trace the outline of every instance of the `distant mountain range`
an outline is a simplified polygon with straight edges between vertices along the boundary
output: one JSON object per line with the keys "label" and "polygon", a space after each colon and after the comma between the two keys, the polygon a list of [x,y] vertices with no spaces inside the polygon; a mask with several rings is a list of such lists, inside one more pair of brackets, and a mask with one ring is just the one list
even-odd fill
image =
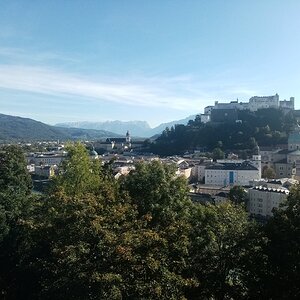
{"label": "distant mountain range", "polygon": [[187,118],[166,123],[163,123],[156,127],[152,129],[146,121],[116,121],[94,122],[85,121],[83,122],[67,122],[56,124],[55,126],[63,127],[68,128],[80,128],[85,129],[104,130],[114,132],[124,136],[128,129],[132,136],[141,137],[151,137],[155,135],[160,134],[166,127],[170,127],[176,124],[181,124],[186,125],[189,120],[194,120],[196,115],[192,115]]}
{"label": "distant mountain range", "polygon": [[0,141],[23,141],[46,140],[71,140],[82,139],[80,140],[98,139],[108,137],[118,137],[121,136],[115,133],[103,130],[84,129],[78,128],[64,128],[55,126],[51,126],[38,121],[32,119],[0,114]]}

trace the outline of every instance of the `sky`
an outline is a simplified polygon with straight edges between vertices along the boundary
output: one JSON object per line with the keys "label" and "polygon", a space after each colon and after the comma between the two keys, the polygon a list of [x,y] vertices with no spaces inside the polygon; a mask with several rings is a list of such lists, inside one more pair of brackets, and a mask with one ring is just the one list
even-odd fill
{"label": "sky", "polygon": [[148,122],[152,127],[164,122],[181,119],[193,114],[202,113],[205,106],[213,105],[215,101],[228,102],[235,100],[247,102],[251,96],[273,95],[278,93],[281,100],[294,96],[297,109],[300,97],[300,1],[296,0],[142,0],[53,0],[49,1],[27,0],[20,1],[0,0],[0,113],[32,118],[50,124],[73,121],[140,120]]}

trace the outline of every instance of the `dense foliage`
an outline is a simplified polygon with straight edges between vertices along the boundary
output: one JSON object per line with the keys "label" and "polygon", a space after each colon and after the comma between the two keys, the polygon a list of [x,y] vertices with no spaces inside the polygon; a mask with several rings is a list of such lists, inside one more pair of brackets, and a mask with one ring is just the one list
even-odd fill
{"label": "dense foliage", "polygon": [[239,122],[228,122],[218,123],[210,122],[205,124],[201,123],[199,114],[192,122],[192,120],[186,125],[177,125],[174,127],[166,128],[153,144],[149,147],[153,153],[164,155],[170,155],[183,153],[186,151],[198,149],[206,149],[210,151],[216,148],[222,150],[235,151],[240,150],[248,150],[250,153],[257,145],[264,146],[268,146],[286,143],[287,139],[287,135],[294,127],[296,123],[296,119],[292,112],[286,114],[281,110],[271,109],[262,109],[255,112],[251,112],[247,110],[243,111],[237,111]]}
{"label": "dense foliage", "polygon": [[217,206],[193,204],[187,196],[187,186],[183,177],[175,177],[173,167],[157,162],[141,163],[127,176],[116,181],[112,175],[110,165],[102,165],[96,160],[90,160],[84,147],[78,144],[68,146],[69,159],[64,162],[60,173],[47,194],[33,196],[29,178],[27,174],[23,155],[17,147],[6,147],[0,150],[0,178],[0,289],[1,299],[256,299],[299,299],[300,259],[300,187],[296,186],[283,207],[278,209],[266,225],[260,225],[248,220],[244,207],[244,191],[238,188],[232,190],[229,201]]}

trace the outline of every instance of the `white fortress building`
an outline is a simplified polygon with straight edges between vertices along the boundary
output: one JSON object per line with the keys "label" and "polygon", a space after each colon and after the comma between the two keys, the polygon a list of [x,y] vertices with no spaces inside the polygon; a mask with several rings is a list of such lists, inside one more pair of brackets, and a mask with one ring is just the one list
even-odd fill
{"label": "white fortress building", "polygon": [[213,110],[245,110],[256,111],[260,109],[265,109],[269,108],[282,109],[286,111],[294,110],[295,102],[295,98],[290,96],[290,100],[280,100],[278,94],[270,96],[254,96],[249,99],[249,102],[239,102],[239,100],[228,102],[230,103],[222,103],[215,101],[215,106],[208,106],[204,108],[204,113],[201,117],[201,121],[204,120],[207,122],[211,118],[205,117],[211,115]]}
{"label": "white fortress building", "polygon": [[279,108],[279,95],[277,94],[273,96],[261,96],[263,97],[255,96],[250,98],[249,101],[249,107],[250,111],[256,111],[260,109],[273,108]]}

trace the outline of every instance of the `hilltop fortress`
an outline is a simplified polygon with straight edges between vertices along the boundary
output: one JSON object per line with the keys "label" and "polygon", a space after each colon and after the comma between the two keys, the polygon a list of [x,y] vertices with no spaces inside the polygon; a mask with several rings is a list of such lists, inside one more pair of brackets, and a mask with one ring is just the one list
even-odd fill
{"label": "hilltop fortress", "polygon": [[279,96],[280,95],[276,94],[272,96],[255,96],[250,98],[248,102],[239,102],[238,99],[236,101],[232,101],[228,103],[220,103],[216,100],[214,106],[208,106],[204,108],[204,114],[201,114],[201,122],[206,123],[210,121],[214,121],[218,122],[222,119],[236,119],[236,114],[238,110],[245,110],[256,111],[260,109],[273,108],[277,109],[281,109],[287,112],[293,110],[295,105],[295,101],[294,97],[290,97],[290,100],[279,100]]}

